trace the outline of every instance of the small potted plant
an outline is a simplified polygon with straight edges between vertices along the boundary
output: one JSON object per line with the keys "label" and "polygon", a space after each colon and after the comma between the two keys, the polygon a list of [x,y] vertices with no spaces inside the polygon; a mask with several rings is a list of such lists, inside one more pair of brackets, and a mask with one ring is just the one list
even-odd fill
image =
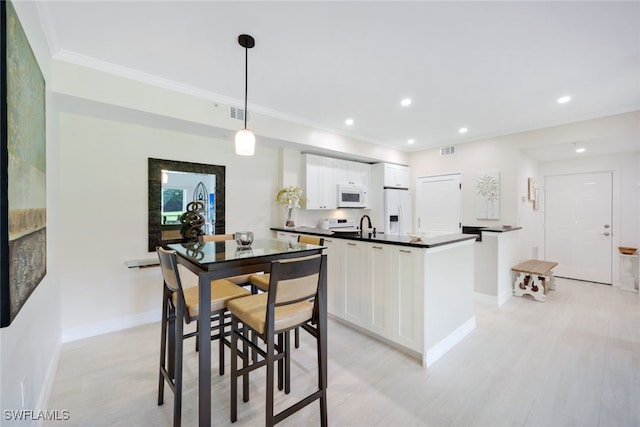
{"label": "small potted plant", "polygon": [[295,186],[290,186],[282,189],[277,193],[276,198],[277,203],[284,205],[286,207],[285,228],[291,228],[295,227],[295,222],[293,218],[293,212],[295,208],[300,208],[302,201],[302,188]]}

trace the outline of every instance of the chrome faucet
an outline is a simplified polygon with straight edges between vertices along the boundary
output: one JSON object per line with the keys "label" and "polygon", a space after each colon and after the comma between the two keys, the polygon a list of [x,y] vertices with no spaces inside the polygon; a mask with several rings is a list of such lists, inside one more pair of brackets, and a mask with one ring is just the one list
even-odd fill
{"label": "chrome faucet", "polygon": [[363,237],[364,237],[363,230],[363,222],[365,218],[367,219],[368,223],[368,229],[372,229],[372,225],[371,220],[369,216],[365,214],[361,217],[359,226],[360,230],[360,236]]}

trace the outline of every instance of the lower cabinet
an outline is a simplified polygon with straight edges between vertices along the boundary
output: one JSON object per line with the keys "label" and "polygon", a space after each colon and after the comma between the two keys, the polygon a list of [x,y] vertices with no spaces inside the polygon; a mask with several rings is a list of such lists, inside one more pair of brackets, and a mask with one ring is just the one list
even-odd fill
{"label": "lower cabinet", "polygon": [[392,332],[393,315],[392,302],[393,284],[391,280],[391,264],[393,248],[389,245],[377,244],[368,244],[367,251],[367,276],[366,285],[367,305],[369,309],[367,313],[366,325],[373,331],[385,337],[389,337]]}
{"label": "lower cabinet", "polygon": [[299,234],[295,233],[279,231],[276,231],[276,239],[296,242],[298,239]]}
{"label": "lower cabinet", "polygon": [[328,313],[349,323],[365,329],[379,336],[417,352],[423,352],[424,315],[423,270],[423,250],[419,248],[356,241],[334,238],[325,238],[328,256]]}
{"label": "lower cabinet", "polygon": [[325,238],[323,243],[327,248],[327,307],[329,313],[340,316],[344,311],[344,241],[339,239]]}
{"label": "lower cabinet", "polygon": [[409,247],[395,246],[391,253],[391,286],[392,292],[391,297],[392,315],[393,321],[390,338],[393,341],[413,350],[422,352],[424,339],[424,291],[423,250]]}
{"label": "lower cabinet", "polygon": [[346,240],[344,248],[344,266],[343,270],[344,278],[344,310],[343,317],[347,320],[359,326],[366,326],[368,306],[367,277],[366,249],[367,243],[361,242],[357,242]]}

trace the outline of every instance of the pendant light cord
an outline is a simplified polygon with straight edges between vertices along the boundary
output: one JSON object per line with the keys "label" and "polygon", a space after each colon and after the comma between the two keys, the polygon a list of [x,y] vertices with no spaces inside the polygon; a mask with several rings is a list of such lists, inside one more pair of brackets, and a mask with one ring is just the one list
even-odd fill
{"label": "pendant light cord", "polygon": [[247,103],[248,93],[247,95],[248,89],[248,49],[249,48],[245,47],[245,88],[244,119],[244,128],[247,129]]}

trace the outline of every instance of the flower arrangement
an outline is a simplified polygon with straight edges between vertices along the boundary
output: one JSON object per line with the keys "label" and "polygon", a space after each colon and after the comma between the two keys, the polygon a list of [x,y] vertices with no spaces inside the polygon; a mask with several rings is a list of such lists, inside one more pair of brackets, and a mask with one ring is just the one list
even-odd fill
{"label": "flower arrangement", "polygon": [[290,186],[282,189],[277,193],[276,200],[277,202],[286,206],[289,208],[300,208],[302,200],[302,188],[295,186]]}
{"label": "flower arrangement", "polygon": [[276,201],[280,204],[284,205],[287,209],[285,223],[285,227],[295,227],[295,223],[293,219],[293,212],[294,208],[300,208],[303,200],[302,197],[302,188],[295,186],[290,186],[282,189],[277,193],[276,197]]}

